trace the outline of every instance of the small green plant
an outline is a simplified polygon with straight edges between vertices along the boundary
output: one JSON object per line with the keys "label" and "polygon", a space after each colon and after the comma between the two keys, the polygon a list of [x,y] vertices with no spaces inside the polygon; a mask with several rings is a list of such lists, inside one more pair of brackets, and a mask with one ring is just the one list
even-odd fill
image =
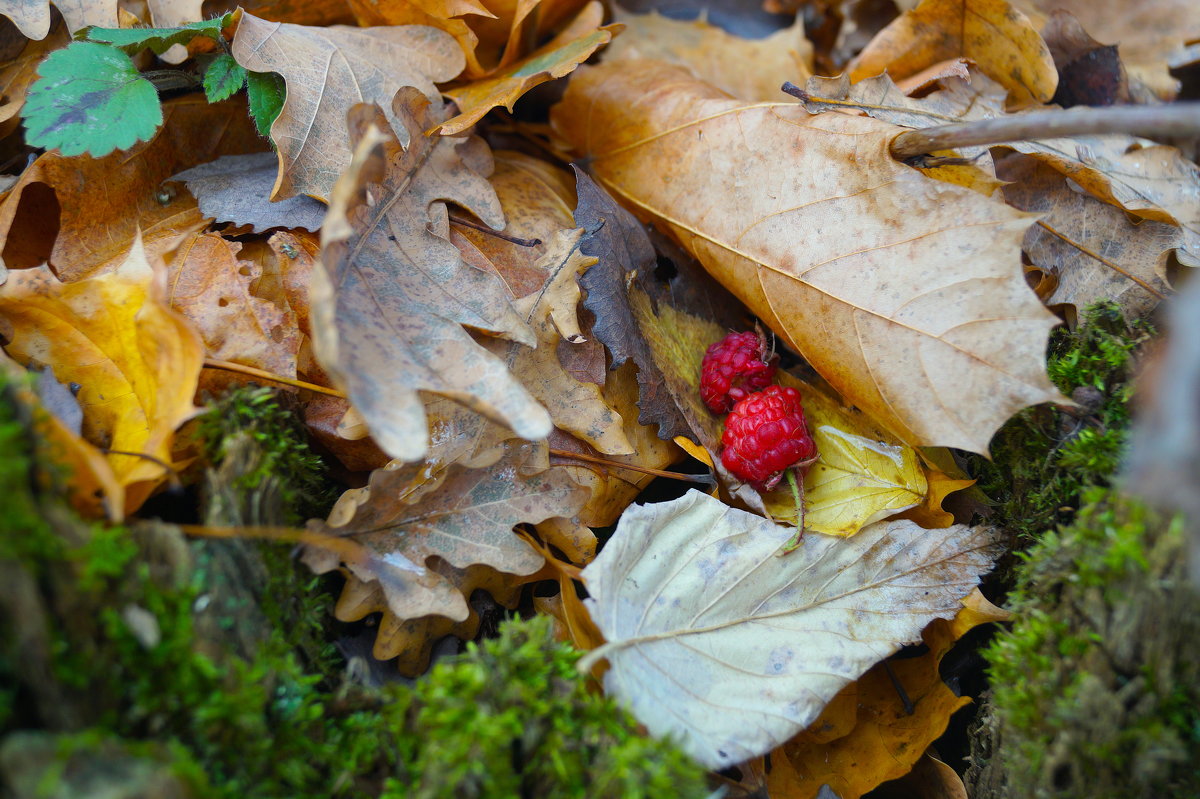
{"label": "small green plant", "polygon": [[[30,87],[22,113],[30,146],[58,149],[67,157],[86,153],[98,157],[152,138],[164,120],[158,91],[202,85],[209,103],[224,100],[246,87],[251,115],[260,134],[266,137],[286,98],[283,80],[277,74],[248,72],[229,53],[224,31],[233,23],[234,13],[174,28],[84,28],[68,46],[50,54],[38,68],[39,79]],[[202,77],[181,69],[140,72],[131,56],[147,48],[159,56],[174,45],[186,45],[198,37],[211,38],[223,51],[217,55],[196,57],[196,66]]]}

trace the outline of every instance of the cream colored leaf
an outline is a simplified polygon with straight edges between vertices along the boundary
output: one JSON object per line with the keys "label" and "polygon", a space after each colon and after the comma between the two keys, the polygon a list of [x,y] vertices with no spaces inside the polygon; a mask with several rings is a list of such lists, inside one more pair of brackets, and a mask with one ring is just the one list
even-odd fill
{"label": "cream colored leaf", "polygon": [[849,403],[859,407],[909,444],[951,446],[985,453],[992,433],[1021,406],[1062,399],[1045,375],[1044,352],[1049,331],[1057,322],[1025,284],[1019,258],[1021,239],[1033,218],[972,190],[931,179],[891,158],[887,146],[900,129],[868,118],[830,113],[810,116],[796,103],[742,105],[676,67],[647,60],[579,71],[551,117],[555,128],[589,161],[596,177],[619,199],[675,236],[707,269],[815,367]]}
{"label": "cream colored leaf", "polygon": [[342,26],[313,27],[271,22],[244,13],[232,45],[232,54],[240,65],[251,71],[281,73],[286,83],[287,99],[270,132],[278,151],[280,167],[271,199],[285,199],[302,193],[327,202],[335,180],[351,163],[351,149],[346,136],[346,113],[357,103],[375,103],[384,109],[391,127],[407,138],[407,130],[391,111],[393,95],[403,86],[413,86],[433,102],[440,97],[434,84],[454,78],[464,68],[464,56],[452,37],[434,28],[415,26],[353,28]]}
{"label": "cream colored leaf", "polygon": [[624,514],[613,537],[582,575],[589,592],[588,611],[608,642],[581,661],[582,669],[604,656],[612,666],[604,677],[605,691],[618,697],[654,735],[674,735],[686,752],[711,769],[725,767],[765,753],[806,727],[843,687],[906,643],[920,640],[922,629],[935,618],[952,618],[992,562],[997,546],[990,530],[960,526],[929,532],[906,520],[875,524],[848,539],[809,534],[799,549],[782,557],[779,551],[793,532],[694,490],[675,501],[632,508]]}
{"label": "cream colored leaf", "polygon": [[761,39],[746,39],[729,33],[703,20],[676,20],[657,14],[633,14],[618,7],[614,8],[614,21],[625,24],[627,29],[607,48],[604,58],[606,62],[649,58],[667,61],[687,68],[699,78],[715,85],[733,97],[748,101],[780,101],[783,97],[779,88],[785,80],[801,85],[812,75],[813,47],[804,34],[803,24],[799,17],[793,25]]}
{"label": "cream colored leaf", "polygon": [[358,144],[354,161],[339,181],[323,228],[321,263],[312,276],[312,325],[317,358],[362,414],[379,446],[391,456],[409,461],[423,458],[430,441],[420,391],[441,393],[509,427],[527,439],[542,439],[552,430],[549,416],[502,362],[474,341],[461,326],[500,333],[532,347],[536,337],[511,306],[505,286],[496,275],[466,265],[449,240],[447,200],[463,205],[496,228],[504,225],[499,203],[484,175],[490,171],[490,153],[482,141],[422,135],[446,111],[433,108],[416,89],[406,88],[397,93],[392,114],[403,121],[412,143],[403,151],[378,107],[360,105],[351,116],[351,139]]}

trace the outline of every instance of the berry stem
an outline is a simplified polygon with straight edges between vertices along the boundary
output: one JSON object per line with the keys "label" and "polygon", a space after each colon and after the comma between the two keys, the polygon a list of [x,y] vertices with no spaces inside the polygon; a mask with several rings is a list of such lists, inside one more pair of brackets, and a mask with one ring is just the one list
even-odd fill
{"label": "berry stem", "polygon": [[802,483],[798,481],[796,474],[798,468],[788,468],[786,472],[788,483],[792,493],[796,508],[795,524],[796,532],[783,548],[781,554],[786,554],[799,547],[803,539],[805,515]]}

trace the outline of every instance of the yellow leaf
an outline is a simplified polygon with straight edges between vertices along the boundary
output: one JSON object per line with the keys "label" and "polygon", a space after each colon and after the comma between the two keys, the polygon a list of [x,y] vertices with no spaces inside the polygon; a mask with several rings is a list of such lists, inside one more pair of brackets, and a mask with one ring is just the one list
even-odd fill
{"label": "yellow leaf", "polygon": [[167,476],[175,429],[194,414],[193,399],[203,359],[203,345],[198,335],[165,302],[164,272],[153,269],[147,261],[139,239],[117,271],[73,283],[61,284],[47,266],[10,272],[9,280],[0,290],[0,324],[9,331],[6,352],[21,365],[50,366],[59,382],[80,384],[78,399],[84,413],[83,438],[108,452],[107,460],[116,481],[125,489],[124,507],[108,509],[113,517],[134,511]]}
{"label": "yellow leaf", "polygon": [[526,92],[538,85],[569,74],[622,29],[620,25],[599,26],[603,18],[603,8],[599,2],[591,2],[569,26],[547,44],[524,59],[491,76],[443,91],[459,106],[460,114],[440,124],[437,128],[444,135],[453,135],[462,132],[473,125],[494,107],[503,106],[511,111],[516,101]]}
{"label": "yellow leaf", "polygon": [[969,58],[985,73],[1006,87],[1014,104],[1021,106],[1047,102],[1053,97],[1058,81],[1058,73],[1049,49],[1027,17],[1004,0],[926,0],[896,19],[875,37],[850,65],[850,77],[855,82],[886,72],[895,80],[907,78],[929,67],[949,59]]}
{"label": "yellow leaf", "polygon": [[[805,529],[826,534],[845,536],[852,535],[867,525],[920,504],[926,495],[928,483],[916,452],[873,425],[863,414],[848,409],[815,388],[785,373],[779,373],[779,384],[797,388],[801,393],[809,430],[818,448],[819,460],[809,468],[805,478]],[[762,496],[767,509],[776,518],[790,520],[795,516],[795,504],[788,487],[784,485]]]}

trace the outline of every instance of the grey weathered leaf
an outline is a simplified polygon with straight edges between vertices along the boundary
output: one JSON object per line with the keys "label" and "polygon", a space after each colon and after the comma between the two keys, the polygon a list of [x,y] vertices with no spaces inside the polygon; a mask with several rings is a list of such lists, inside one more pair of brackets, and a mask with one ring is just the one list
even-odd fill
{"label": "grey weathered leaf", "polygon": [[250,226],[257,234],[273,228],[302,228],[315,232],[321,228],[327,207],[313,198],[302,195],[275,202],[269,199],[277,174],[277,157],[272,151],[245,155],[228,155],[177,174],[170,179],[184,182],[192,195],[197,199],[201,212],[219,222],[226,222],[241,226]]}
{"label": "grey weathered leaf", "polygon": [[685,751],[708,767],[721,768],[764,753],[810,724],[839,690],[906,643],[918,641],[922,630],[934,618],[951,618],[995,557],[996,543],[992,530],[960,526],[928,531],[907,520],[875,523],[848,540],[809,533],[797,551],[781,557],[780,550],[794,532],[694,490],[676,501],[627,509],[612,539],[582,574],[589,590],[588,611],[609,642],[589,655],[580,668],[606,656],[611,666],[604,679],[606,691],[617,696],[654,735],[676,735]]}

